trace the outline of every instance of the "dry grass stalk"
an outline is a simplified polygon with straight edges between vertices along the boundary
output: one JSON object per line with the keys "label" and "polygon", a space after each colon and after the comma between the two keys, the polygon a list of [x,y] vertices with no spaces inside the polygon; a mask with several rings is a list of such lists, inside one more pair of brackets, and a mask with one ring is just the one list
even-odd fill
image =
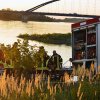
{"label": "dry grass stalk", "polygon": [[48,76],[48,82],[47,89],[49,90],[51,88],[50,83],[50,76]]}
{"label": "dry grass stalk", "polygon": [[39,83],[40,79],[39,81],[39,75],[37,74],[35,75],[35,79],[34,83],[37,89],[39,88]]}
{"label": "dry grass stalk", "polygon": [[70,76],[66,73],[64,75],[64,83],[65,83],[69,86],[71,82]]}
{"label": "dry grass stalk", "polygon": [[97,91],[95,91],[95,97],[97,95]]}
{"label": "dry grass stalk", "polygon": [[[14,77],[13,75],[9,76],[8,74],[6,77],[6,72],[4,72],[4,74],[0,76],[0,96],[4,97],[10,100],[10,99],[14,93],[16,93],[16,97],[15,95],[14,100],[17,99],[15,100],[19,100],[20,97],[24,95],[22,94],[27,94],[28,97],[35,96],[34,94],[39,90],[39,93],[40,97],[45,97],[47,100],[49,95],[50,95],[52,99],[52,100],[56,99],[54,98],[57,93],[57,90],[58,88],[61,94],[63,91],[64,86],[65,88],[65,84],[67,84],[67,86],[72,86],[70,85],[72,81],[71,82],[71,78],[66,72],[63,78],[64,83],[63,81],[62,85],[58,83],[57,84],[53,86],[51,83],[50,76],[48,76],[48,80],[47,83],[42,80],[42,78],[43,80],[45,76],[41,74],[36,74],[35,77],[35,81],[33,78],[30,80],[26,80],[22,75],[20,81],[19,79]],[[89,75],[91,75],[90,71],[88,70],[84,70],[83,72],[81,68],[79,71],[79,75],[83,78],[83,82],[79,81],[80,82],[77,93],[77,98],[78,96],[79,100],[81,100],[84,94],[83,91],[81,94],[81,89],[82,85],[83,84],[80,84],[84,82],[84,78],[85,76],[90,77]],[[44,85],[47,91],[49,90],[49,92],[44,93]],[[96,96],[97,96],[97,92],[95,89],[94,94]],[[98,79],[100,79],[100,75],[98,73]],[[62,82],[62,80],[59,81]]]}
{"label": "dry grass stalk", "polygon": [[60,93],[62,93],[62,89],[59,83],[58,87],[60,91]]}
{"label": "dry grass stalk", "polygon": [[81,88],[82,84],[80,82],[79,87],[77,93],[77,97],[81,96],[80,95]]}
{"label": "dry grass stalk", "polygon": [[55,85],[54,88],[54,94],[56,94],[57,90],[57,85]]}
{"label": "dry grass stalk", "polygon": [[83,92],[82,92],[79,98],[79,100],[82,100]]}

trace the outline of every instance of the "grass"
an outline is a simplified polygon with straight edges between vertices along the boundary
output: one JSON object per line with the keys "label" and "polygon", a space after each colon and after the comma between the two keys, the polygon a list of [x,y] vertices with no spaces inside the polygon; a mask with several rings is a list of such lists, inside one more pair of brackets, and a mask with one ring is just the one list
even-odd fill
{"label": "grass", "polygon": [[54,34],[42,34],[44,35],[36,34],[31,34],[33,35],[25,34],[21,34],[17,37],[20,38],[31,40],[35,40],[36,41],[45,43],[50,44],[57,44],[61,45],[64,44],[70,46],[71,44],[71,34],[70,33],[64,34],[56,33],[52,33]]}
{"label": "grass", "polygon": [[[79,76],[79,80],[78,82],[74,82],[72,79],[72,76],[69,76],[66,72],[64,75],[61,79],[62,80],[55,81],[57,80],[51,80],[50,76],[46,76],[45,74],[38,74],[32,75],[30,79],[27,80],[22,74],[20,79],[16,74],[18,73],[16,73],[13,75],[6,75],[6,70],[0,77],[0,100],[100,100],[100,73],[92,77],[90,77],[91,72],[90,74],[91,69],[87,71],[87,68],[86,70],[80,69],[79,71],[78,69],[77,75]],[[75,74],[74,69],[72,75],[75,75],[74,72]],[[84,74],[83,72],[84,70]]]}

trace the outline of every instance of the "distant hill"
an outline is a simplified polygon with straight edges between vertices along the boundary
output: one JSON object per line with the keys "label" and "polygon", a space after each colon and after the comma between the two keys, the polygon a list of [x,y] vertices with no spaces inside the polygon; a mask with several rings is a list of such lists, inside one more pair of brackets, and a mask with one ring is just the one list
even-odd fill
{"label": "distant hill", "polygon": [[27,21],[41,21],[52,22],[56,21],[56,19],[48,17],[48,16],[41,15],[37,14],[27,13],[23,11],[9,11],[1,10],[0,13],[0,20],[14,20],[23,21],[23,19],[27,19]]}
{"label": "distant hill", "polygon": [[0,10],[0,20],[13,20],[17,21],[15,20],[21,21],[25,21],[23,20],[30,21],[34,21],[47,22],[71,22],[73,23],[83,21],[86,19],[76,18],[72,18],[58,19],[51,17],[53,18],[43,15],[35,14],[31,13],[27,13],[23,11],[19,11],[5,10]]}

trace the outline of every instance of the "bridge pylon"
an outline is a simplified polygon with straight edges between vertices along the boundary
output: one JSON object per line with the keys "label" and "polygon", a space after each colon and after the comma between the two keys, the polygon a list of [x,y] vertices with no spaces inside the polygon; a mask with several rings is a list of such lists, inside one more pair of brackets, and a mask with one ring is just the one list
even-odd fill
{"label": "bridge pylon", "polygon": [[27,22],[28,20],[28,16],[26,15],[22,15],[22,20],[23,22]]}

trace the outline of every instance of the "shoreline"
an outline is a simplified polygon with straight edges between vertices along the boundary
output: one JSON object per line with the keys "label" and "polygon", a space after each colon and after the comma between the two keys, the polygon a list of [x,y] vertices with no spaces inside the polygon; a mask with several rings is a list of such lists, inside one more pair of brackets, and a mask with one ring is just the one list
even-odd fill
{"label": "shoreline", "polygon": [[42,34],[44,35],[36,34],[31,34],[33,35],[25,34],[21,34],[18,36],[16,37],[29,40],[32,40],[44,43],[49,44],[62,45],[72,46],[71,45],[71,33],[62,34],[60,33],[51,33],[53,34],[47,33],[49,34]]}

